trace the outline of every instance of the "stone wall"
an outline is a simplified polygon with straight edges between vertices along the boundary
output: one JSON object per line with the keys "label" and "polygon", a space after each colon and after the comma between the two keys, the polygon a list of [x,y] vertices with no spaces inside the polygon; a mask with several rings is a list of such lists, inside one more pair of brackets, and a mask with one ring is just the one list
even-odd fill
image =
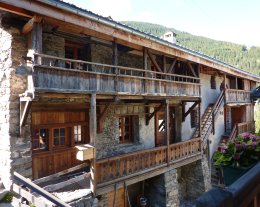
{"label": "stone wall", "polygon": [[[91,47],[91,61],[94,62],[106,64],[112,64],[112,49],[111,47],[101,46],[103,45],[92,44]],[[124,66],[138,68],[143,68],[143,61],[142,56],[140,56],[124,52],[122,52],[118,51],[118,65],[120,66]],[[150,64],[150,61],[148,61],[148,68]]]}
{"label": "stone wall", "polygon": [[0,173],[5,187],[9,189],[12,183],[11,179],[11,174],[14,170],[27,177],[32,177],[31,160],[31,154],[30,147],[31,149],[30,134],[30,114],[27,120],[25,127],[24,126],[20,135],[19,122],[20,121],[19,114],[20,110],[19,105],[19,94],[24,93],[26,89],[27,73],[26,68],[23,61],[22,56],[26,56],[27,50],[27,37],[20,34],[20,30],[16,28],[12,27],[5,28],[1,26],[0,31],[1,50],[0,75],[1,84],[0,109],[1,116],[0,123],[0,143],[1,141],[0,150],[0,167],[1,165]]}
{"label": "stone wall", "polygon": [[[106,157],[114,156],[130,152],[144,149],[151,148],[155,146],[154,131],[154,119],[152,118],[148,126],[145,125],[145,121],[144,106],[128,105],[130,106],[110,105],[104,116],[103,126],[103,130],[101,133],[97,133],[96,141],[97,153],[97,157],[98,159]],[[131,114],[136,116],[134,122],[134,142],[132,143],[119,144],[119,124],[118,115]]]}
{"label": "stone wall", "polygon": [[203,155],[202,159],[192,163],[188,165],[186,165],[178,169],[178,180],[180,187],[180,193],[179,191],[181,201],[188,200],[192,200],[196,198],[202,194],[203,192],[207,191],[211,188],[210,173],[206,156]]}

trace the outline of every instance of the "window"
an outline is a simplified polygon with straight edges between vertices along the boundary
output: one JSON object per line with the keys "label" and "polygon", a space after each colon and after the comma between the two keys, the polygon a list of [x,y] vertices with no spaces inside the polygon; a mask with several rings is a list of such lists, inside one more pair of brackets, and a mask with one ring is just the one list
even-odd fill
{"label": "window", "polygon": [[119,139],[120,143],[134,142],[133,141],[133,116],[122,116],[120,117],[119,118]]}
{"label": "window", "polygon": [[45,150],[47,149],[48,137],[48,129],[43,128],[41,129],[36,129],[35,128],[32,142],[32,146],[33,150]]}
{"label": "window", "polygon": [[192,110],[191,113],[191,128],[198,127],[199,123],[199,116],[198,109],[196,108]]}
{"label": "window", "polygon": [[65,145],[65,128],[54,128],[53,131],[53,145],[56,146],[60,146]]}
{"label": "window", "polygon": [[74,143],[77,144],[82,143],[82,129],[81,125],[77,125],[73,127],[74,129]]}
{"label": "window", "polygon": [[211,89],[216,89],[216,81],[215,76],[211,76],[210,85],[211,83]]}

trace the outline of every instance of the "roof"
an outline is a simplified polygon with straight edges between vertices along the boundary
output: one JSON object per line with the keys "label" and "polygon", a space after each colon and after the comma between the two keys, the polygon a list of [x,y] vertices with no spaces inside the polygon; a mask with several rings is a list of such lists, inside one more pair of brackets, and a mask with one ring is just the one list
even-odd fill
{"label": "roof", "polygon": [[259,80],[260,83],[260,77],[254,74],[244,70],[238,68],[226,63],[207,55],[194,50],[190,49],[178,44],[179,43],[171,43],[156,36],[141,31],[137,29],[121,23],[112,19],[111,17],[105,17],[94,13],[85,9],[78,7],[75,5],[68,3],[64,2],[61,0],[36,0],[50,5],[76,14],[102,23],[115,28],[120,29],[125,31],[145,38],[150,40],[170,47],[196,56],[204,59],[218,64],[224,66],[237,72],[242,72],[246,75],[248,75]]}

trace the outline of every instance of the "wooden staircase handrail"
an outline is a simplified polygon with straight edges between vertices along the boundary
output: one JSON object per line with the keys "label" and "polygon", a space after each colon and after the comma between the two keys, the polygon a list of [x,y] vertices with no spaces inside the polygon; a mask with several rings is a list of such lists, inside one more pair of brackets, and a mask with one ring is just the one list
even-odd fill
{"label": "wooden staircase handrail", "polygon": [[232,130],[230,135],[229,140],[234,140],[237,135],[237,131],[238,133],[237,128],[237,124],[235,124]]}
{"label": "wooden staircase handrail", "polygon": [[216,102],[213,107],[212,111],[214,112],[217,111],[221,103],[223,98],[224,98],[224,91],[223,89],[218,97],[218,98]]}

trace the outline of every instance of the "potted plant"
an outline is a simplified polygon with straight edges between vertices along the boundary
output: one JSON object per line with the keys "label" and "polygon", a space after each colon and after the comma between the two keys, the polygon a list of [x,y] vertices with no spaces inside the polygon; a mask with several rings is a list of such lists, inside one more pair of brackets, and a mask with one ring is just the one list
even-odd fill
{"label": "potted plant", "polygon": [[224,182],[227,186],[231,184],[245,173],[251,168],[259,161],[260,155],[260,137],[250,133],[244,133],[239,135],[233,140],[224,145],[219,147],[217,151],[215,152],[213,157],[214,165],[218,167],[222,170],[224,178]]}

